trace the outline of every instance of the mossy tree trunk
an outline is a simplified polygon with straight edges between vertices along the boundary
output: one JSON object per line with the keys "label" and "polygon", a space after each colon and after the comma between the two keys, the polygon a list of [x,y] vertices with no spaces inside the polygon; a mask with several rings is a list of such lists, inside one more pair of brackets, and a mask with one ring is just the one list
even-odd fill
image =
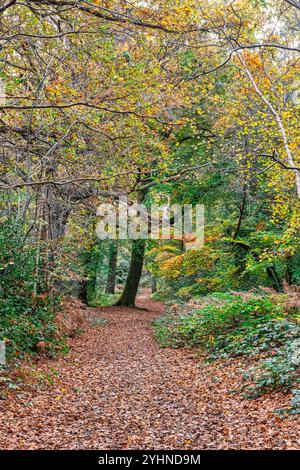
{"label": "mossy tree trunk", "polygon": [[120,306],[131,307],[135,307],[135,301],[139,285],[143,267],[145,248],[146,241],[143,239],[139,239],[137,240],[133,240],[132,243],[131,258],[129,270],[124,289],[122,294],[116,305]]}
{"label": "mossy tree trunk", "polygon": [[281,279],[280,279],[276,270],[274,266],[271,266],[266,268],[266,270],[270,280],[273,287],[276,291],[281,293],[284,292],[283,284]]}
{"label": "mossy tree trunk", "polygon": [[116,277],[117,263],[118,249],[118,245],[117,240],[112,240],[110,244],[109,255],[108,276],[107,278],[106,291],[107,294],[114,294],[115,292]]}
{"label": "mossy tree trunk", "polygon": [[157,291],[157,282],[156,277],[152,275],[151,278],[151,291],[152,293],[156,293]]}

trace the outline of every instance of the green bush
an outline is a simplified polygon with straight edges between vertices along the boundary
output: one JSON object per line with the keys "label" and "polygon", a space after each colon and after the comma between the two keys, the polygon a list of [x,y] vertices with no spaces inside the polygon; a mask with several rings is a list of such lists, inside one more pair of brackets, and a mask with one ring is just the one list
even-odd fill
{"label": "green bush", "polygon": [[48,293],[41,266],[39,266],[39,282],[36,282],[36,275],[37,250],[27,240],[19,225],[15,221],[9,220],[1,224],[0,231],[0,340],[6,341],[8,358],[19,357],[27,353],[33,353],[38,350],[39,344],[43,343],[43,349],[53,354],[62,347],[63,341],[58,338],[55,322],[55,312],[59,305],[58,297]]}
{"label": "green bush", "polygon": [[89,296],[89,306],[94,308],[101,307],[111,306],[115,304],[117,301],[120,295],[119,293],[111,294],[110,294],[103,292],[94,293]]}
{"label": "green bush", "polygon": [[157,329],[164,328],[165,334],[165,342],[173,346],[184,346],[189,345],[215,349],[216,345],[224,340],[223,334],[231,334],[239,337],[243,330],[247,331],[249,327],[258,328],[268,319],[284,318],[284,313],[282,307],[275,305],[267,298],[262,299],[253,297],[247,301],[243,301],[241,297],[235,296],[234,300],[226,302],[224,305],[209,305],[189,315],[185,315],[171,318],[169,317],[163,318],[156,323]]}
{"label": "green bush", "polygon": [[260,396],[266,392],[278,389],[282,391],[287,391],[291,390],[297,378],[297,374],[296,369],[290,360],[290,358],[285,348],[281,348],[273,357],[269,357],[263,360],[259,361],[258,365],[245,374],[245,378],[253,380],[253,386],[249,386],[246,392],[246,396],[250,398],[255,398]]}
{"label": "green bush", "polygon": [[162,346],[181,347],[189,346],[202,348],[207,354],[209,360],[241,356],[259,356],[256,368],[246,378],[251,378],[254,382],[254,387],[248,392],[255,397],[267,390],[278,388],[285,390],[291,388],[296,377],[296,365],[292,363],[291,345],[300,335],[300,329],[297,319],[297,311],[287,314],[281,304],[275,304],[271,298],[254,297],[244,300],[240,297],[236,297],[221,305],[208,305],[189,314],[181,315],[167,315],[154,322],[156,335]]}

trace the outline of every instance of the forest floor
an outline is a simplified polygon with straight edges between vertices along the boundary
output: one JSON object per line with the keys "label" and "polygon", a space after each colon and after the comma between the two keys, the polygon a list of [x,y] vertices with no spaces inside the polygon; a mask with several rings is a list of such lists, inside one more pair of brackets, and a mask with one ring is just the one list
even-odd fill
{"label": "forest floor", "polygon": [[237,361],[206,366],[191,350],[161,349],[153,336],[151,322],[163,312],[163,304],[140,296],[138,305],[149,310],[126,309],[117,307],[94,309],[87,309],[85,313],[103,320],[91,322],[83,334],[70,340],[71,349],[68,355],[55,360],[45,359],[32,364],[24,364],[18,372],[24,379],[23,386],[8,393],[0,403],[0,449],[270,449],[299,449],[300,424],[293,416],[280,417],[273,410],[287,406],[289,397],[279,394],[266,395],[258,399],[248,400],[232,391],[238,387],[241,375]]}

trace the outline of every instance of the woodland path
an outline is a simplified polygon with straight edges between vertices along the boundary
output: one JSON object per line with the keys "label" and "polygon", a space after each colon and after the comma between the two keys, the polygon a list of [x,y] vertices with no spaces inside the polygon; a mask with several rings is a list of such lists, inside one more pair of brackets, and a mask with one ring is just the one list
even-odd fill
{"label": "woodland path", "polygon": [[235,365],[230,364],[225,367],[204,365],[191,350],[161,349],[153,337],[151,321],[163,312],[163,304],[139,297],[138,305],[147,307],[149,311],[132,309],[110,308],[96,309],[99,317],[109,321],[106,325],[89,327],[85,333],[71,341],[71,352],[58,360],[39,361],[36,365],[35,377],[52,377],[51,381],[44,380],[41,385],[13,391],[12,396],[0,402],[0,449],[215,449],[228,449],[298,448],[299,443],[299,421],[291,417],[282,419],[273,412],[275,405],[282,406],[286,398],[278,395],[274,404],[274,396],[250,401],[231,391],[239,383],[240,374]]}

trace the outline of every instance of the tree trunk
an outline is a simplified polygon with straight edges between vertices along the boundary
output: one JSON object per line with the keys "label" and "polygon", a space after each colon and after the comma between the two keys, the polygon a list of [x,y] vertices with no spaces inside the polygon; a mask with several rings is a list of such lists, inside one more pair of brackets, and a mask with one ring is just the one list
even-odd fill
{"label": "tree trunk", "polygon": [[124,289],[122,294],[116,305],[120,306],[131,307],[135,307],[135,301],[137,293],[142,272],[144,257],[145,247],[146,241],[143,239],[139,239],[137,240],[133,240],[132,245],[131,257],[130,266]]}
{"label": "tree trunk", "polygon": [[246,205],[247,197],[247,188],[246,183],[244,183],[243,188],[243,195],[241,203],[239,206],[239,216],[237,225],[232,236],[233,240],[236,240],[239,234],[242,224],[242,222]]}
{"label": "tree trunk", "polygon": [[118,247],[117,240],[112,240],[110,244],[109,255],[108,277],[107,278],[106,291],[104,291],[108,294],[113,294],[115,293],[116,273],[117,263]]}
{"label": "tree trunk", "polygon": [[156,293],[157,291],[157,283],[156,278],[155,276],[151,276],[151,291],[152,293]]}
{"label": "tree trunk", "polygon": [[85,278],[81,283],[80,289],[79,298],[84,304],[88,305],[88,282]]}
{"label": "tree trunk", "polygon": [[271,267],[267,267],[267,273],[269,277],[273,287],[277,292],[284,292],[282,281],[280,279],[277,273],[275,268],[272,265]]}
{"label": "tree trunk", "polygon": [[49,224],[50,238],[53,240],[64,237],[69,216],[71,212],[70,208],[66,207],[65,204],[54,200],[50,208],[49,213]]}

